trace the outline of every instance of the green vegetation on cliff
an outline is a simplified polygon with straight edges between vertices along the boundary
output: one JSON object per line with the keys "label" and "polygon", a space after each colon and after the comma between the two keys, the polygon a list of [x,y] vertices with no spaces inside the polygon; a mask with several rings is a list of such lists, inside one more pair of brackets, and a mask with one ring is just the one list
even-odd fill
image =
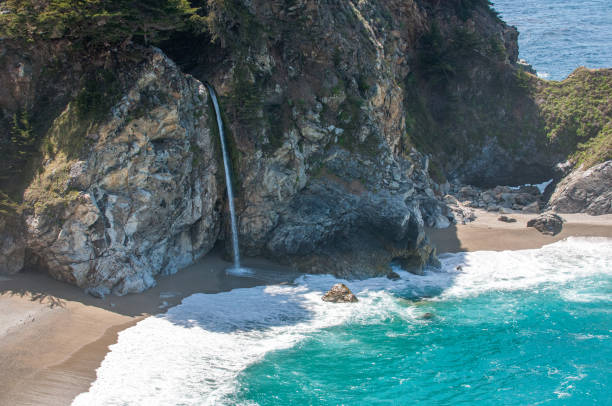
{"label": "green vegetation on cliff", "polygon": [[13,114],[8,133],[4,138],[0,136],[0,186],[0,211],[15,206],[19,200],[18,195],[22,188],[25,181],[28,177],[28,173],[31,172],[31,159],[37,155],[40,137],[37,137],[36,133],[33,129],[31,118],[27,110],[23,110]]}
{"label": "green vegetation on cliff", "polygon": [[[31,122],[27,111],[22,111],[13,115],[10,131],[10,138],[8,143],[2,148],[2,152],[0,156],[4,163],[13,171],[13,175],[20,173],[24,165],[35,151],[36,143],[36,139],[33,133]],[[0,175],[4,181],[10,175],[6,173],[1,173]]]}
{"label": "green vegetation on cliff", "polygon": [[0,36],[30,40],[64,39],[87,44],[110,44],[119,43],[135,37],[142,37],[145,43],[162,39],[166,33],[202,23],[202,19],[198,16],[197,11],[187,0],[153,0],[145,1],[111,0],[9,0],[4,2],[0,19]]}
{"label": "green vegetation on cliff", "polygon": [[560,82],[548,81],[539,81],[534,92],[534,96],[539,104],[542,117],[545,122],[546,133],[551,142],[556,144],[577,164],[584,164],[586,168],[612,158],[612,69],[591,70],[584,68],[579,68],[566,79]]}

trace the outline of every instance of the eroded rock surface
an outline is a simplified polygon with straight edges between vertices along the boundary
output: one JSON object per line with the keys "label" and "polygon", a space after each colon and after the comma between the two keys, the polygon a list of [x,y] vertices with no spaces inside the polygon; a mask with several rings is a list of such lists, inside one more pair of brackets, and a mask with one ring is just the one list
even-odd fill
{"label": "eroded rock surface", "polygon": [[314,182],[298,196],[293,201],[281,215],[278,226],[272,232],[266,247],[268,255],[291,263],[305,272],[318,273],[331,273],[344,277],[361,277],[387,274],[391,271],[390,264],[392,260],[400,261],[409,270],[418,272],[425,265],[433,262],[435,252],[426,242],[423,230],[423,220],[417,204],[413,203],[407,194],[375,193],[367,192],[357,195],[346,191],[342,185],[328,181]]}
{"label": "eroded rock surface", "polygon": [[544,234],[551,235],[555,235],[561,232],[563,225],[563,219],[559,216],[553,213],[544,213],[536,218],[529,220],[526,227],[533,227],[540,232]]}
{"label": "eroded rock surface", "polygon": [[322,298],[323,301],[337,303],[345,303],[358,302],[358,298],[353,294],[347,286],[341,283],[338,283],[333,286]]}
{"label": "eroded rock surface", "polygon": [[0,215],[0,274],[13,274],[21,271],[24,265],[25,257],[25,240],[23,234],[23,229],[19,223],[19,219],[7,216],[2,218]]}
{"label": "eroded rock surface", "polygon": [[549,205],[552,210],[561,213],[577,213],[584,212],[593,215],[612,214],[612,161],[606,161],[587,170],[579,170],[574,171],[564,178],[557,186],[549,201]]}
{"label": "eroded rock surface", "polygon": [[[162,272],[171,273],[209,251],[217,239],[220,227],[219,196],[216,175],[218,170],[213,139],[207,122],[209,113],[204,104],[208,97],[205,87],[198,81],[180,72],[176,65],[158,50],[145,51],[145,60],[125,74],[123,96],[113,108],[109,118],[93,123],[84,133],[70,134],[70,127],[80,119],[72,102],[54,122],[49,141],[56,148],[47,154],[43,169],[25,192],[27,233],[27,243],[32,252],[54,277],[90,289],[97,294],[139,292],[155,284],[154,276]],[[61,146],[69,136],[80,137],[76,141],[86,140],[82,150],[72,152]]]}

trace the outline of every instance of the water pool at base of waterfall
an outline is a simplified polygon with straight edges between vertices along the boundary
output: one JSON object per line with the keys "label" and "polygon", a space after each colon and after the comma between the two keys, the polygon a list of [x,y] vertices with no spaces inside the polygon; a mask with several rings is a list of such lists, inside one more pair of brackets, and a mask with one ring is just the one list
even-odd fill
{"label": "water pool at base of waterfall", "polygon": [[76,398],[74,405],[153,405],[172,404],[195,405],[298,405],[453,404],[558,404],[562,405],[609,404],[612,380],[612,239],[572,238],[534,250],[462,253],[442,256],[442,268],[419,276],[400,271],[401,281],[376,278],[360,281],[344,281],[360,299],[357,304],[335,304],[321,301],[321,294],[339,280],[325,275],[300,277],[294,285],[276,285],[234,290],[226,293],[193,295],[163,315],[148,318],[122,333],[103,362],[89,391]]}

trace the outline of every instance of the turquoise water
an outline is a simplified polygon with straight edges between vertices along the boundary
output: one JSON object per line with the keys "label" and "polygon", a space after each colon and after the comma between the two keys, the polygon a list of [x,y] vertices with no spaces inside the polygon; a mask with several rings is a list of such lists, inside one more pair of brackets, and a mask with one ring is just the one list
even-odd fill
{"label": "turquoise water", "polygon": [[542,77],[561,81],[576,68],[580,66],[595,68],[612,67],[612,0],[493,0],[494,7],[508,24],[516,26],[519,31],[519,47],[520,57],[531,63]]}
{"label": "turquoise water", "polygon": [[[490,293],[467,299],[425,303],[419,306],[420,311],[434,313],[436,318],[426,322],[407,321],[393,312],[384,318],[366,323],[350,323],[318,332],[293,348],[272,353],[263,360],[247,369],[240,378],[238,398],[241,402],[248,400],[261,405],[329,405],[338,404],[357,405],[422,403],[427,404],[463,404],[520,405],[544,403],[570,405],[611,404],[612,374],[612,343],[610,339],[612,324],[612,308],[609,300],[568,301],[556,287],[550,286],[537,293],[531,291],[501,292]],[[612,291],[612,277],[587,278],[560,288],[578,288],[609,296]]]}
{"label": "turquoise water", "polygon": [[111,347],[89,391],[78,396],[73,405],[403,405],[415,403],[426,405],[594,405],[610,405],[612,388],[612,239],[572,238],[534,250],[464,253],[441,256],[442,267],[419,276],[398,270],[400,281],[377,278],[360,281],[344,281],[359,298],[356,304],[334,304],[321,301],[322,294],[338,280],[328,275],[305,275],[292,284],[254,287],[215,294],[194,294],[166,313],[146,319],[119,334],[118,342]]}
{"label": "turquoise water", "polygon": [[[472,286],[459,284],[458,291],[445,296],[443,291],[430,288],[415,294],[435,294],[433,298],[422,300],[416,298],[412,286],[390,291],[392,303],[374,299],[370,306],[384,306],[386,310],[315,333],[292,348],[270,353],[261,361],[250,366],[239,377],[235,403],[267,405],[315,405],[432,404],[482,404],[499,405],[554,404],[567,405],[612,404],[612,258],[611,245],[601,246],[603,259],[594,251],[589,252],[566,245],[567,251],[554,260],[545,256],[554,252],[523,251],[516,254],[525,256],[516,263],[512,253],[474,253],[478,257],[469,267],[487,266],[493,273],[490,279],[467,277]],[[580,265],[587,267],[602,267],[573,279],[565,272]],[[518,274],[512,272],[513,265],[524,267]],[[418,318],[425,313],[434,314],[431,319]],[[456,256],[445,259],[454,263],[460,258]],[[478,269],[463,270],[482,275]],[[504,262],[510,269],[503,272]]]}

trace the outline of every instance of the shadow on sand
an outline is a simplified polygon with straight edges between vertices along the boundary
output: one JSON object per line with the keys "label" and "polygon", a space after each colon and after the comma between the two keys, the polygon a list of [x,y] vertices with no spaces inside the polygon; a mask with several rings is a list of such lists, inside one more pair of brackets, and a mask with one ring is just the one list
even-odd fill
{"label": "shadow on sand", "polygon": [[176,325],[188,328],[198,327],[211,332],[224,333],[260,331],[275,327],[290,326],[310,320],[313,315],[312,311],[305,307],[303,297],[292,287],[281,289],[276,288],[271,291],[264,286],[247,290],[236,290],[215,295],[196,295],[183,302],[179,309],[172,309],[165,314],[160,316]]}
{"label": "shadow on sand", "polygon": [[231,263],[223,260],[219,246],[210,253],[193,264],[172,275],[165,275],[158,277],[156,286],[144,292],[120,297],[111,295],[101,299],[90,296],[78,287],[55,280],[49,274],[28,270],[0,279],[0,295],[26,297],[30,300],[55,308],[65,306],[67,301],[77,302],[87,306],[92,306],[127,316],[134,317],[161,313],[171,307],[180,303],[182,299],[196,293],[217,293],[239,288],[245,288],[271,284],[290,283],[301,274],[260,258],[245,259],[244,266],[257,270],[254,276],[248,277],[229,275],[224,271],[231,267]]}

